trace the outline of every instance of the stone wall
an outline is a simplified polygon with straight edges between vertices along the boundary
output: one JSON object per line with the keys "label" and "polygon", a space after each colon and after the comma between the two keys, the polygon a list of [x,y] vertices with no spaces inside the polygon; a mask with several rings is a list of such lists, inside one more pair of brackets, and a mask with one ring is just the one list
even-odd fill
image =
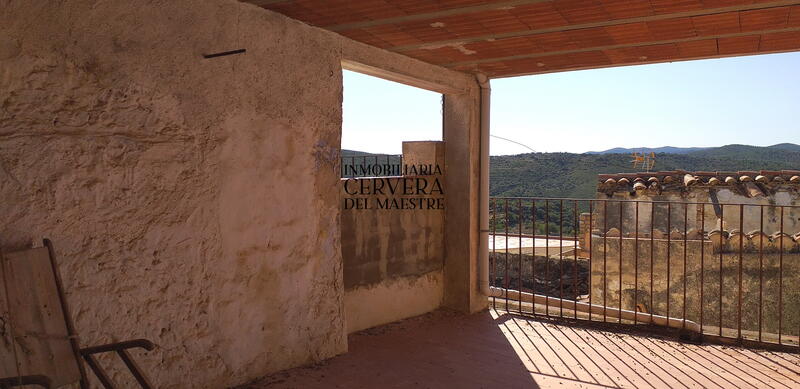
{"label": "stone wall", "polygon": [[[679,232],[686,230],[709,231],[722,229],[727,231],[738,230],[749,233],[762,228],[765,234],[770,235],[781,232],[791,235],[800,233],[800,171],[786,171],[736,172],[686,172],[682,171],[601,175],[597,190],[597,199],[607,202],[595,202],[593,222],[595,229],[616,228],[627,234],[635,232],[637,208],[639,233],[649,233],[652,228],[662,233]],[[612,200],[626,200],[620,208],[620,202]]]}
{"label": "stone wall", "polygon": [[[800,253],[765,253],[761,255],[752,252],[719,254],[710,241],[689,240],[684,247],[684,241],[653,240],[651,257],[651,240],[622,238],[622,251],[620,257],[620,237],[602,237],[594,235],[592,239],[591,280],[592,303],[620,307],[620,291],[622,292],[622,308],[632,310],[639,304],[641,310],[666,316],[669,300],[669,316],[681,318],[686,309],[686,318],[699,323],[701,303],[703,308],[703,322],[705,327],[719,327],[720,309],[720,273],[722,278],[722,324],[724,328],[736,329],[739,312],[739,271],[741,265],[742,279],[742,330],[747,331],[758,331],[759,300],[763,303],[761,310],[763,331],[777,333],[780,320],[783,334],[798,335],[800,325]],[[783,309],[782,317],[779,311],[779,302]],[[622,273],[622,287],[620,287],[620,273]],[[684,292],[687,301],[684,307]],[[726,330],[726,335],[731,335],[730,330]],[[779,289],[782,296],[779,300]]]}
{"label": "stone wall", "polygon": [[[733,192],[729,189],[712,190],[705,188],[697,188],[684,195],[677,193],[667,193],[655,196],[638,196],[616,195],[607,202],[596,202],[593,219],[594,227],[602,231],[603,227],[620,229],[625,234],[631,234],[635,231],[637,206],[639,234],[650,234],[652,218],[652,228],[662,233],[669,231],[682,233],[691,230],[703,230],[707,232],[721,228],[726,231],[739,230],[749,233],[761,228],[763,218],[763,230],[766,235],[773,235],[781,231],[781,217],[783,221],[783,232],[790,236],[800,233],[800,192],[780,192],[770,197],[747,198]],[[620,211],[620,202],[613,199],[637,200],[642,202],[623,202]],[[604,208],[607,208],[607,219],[604,224]],[[622,222],[620,227],[620,212],[622,216]]]}
{"label": "stone wall", "polygon": [[[0,247],[6,250],[27,246],[45,236],[54,240],[67,294],[82,346],[141,336],[153,340],[159,348],[138,358],[160,388],[221,387],[239,384],[275,371],[327,358],[347,350],[340,236],[339,158],[342,96],[341,64],[344,59],[403,74],[464,94],[465,108],[475,112],[477,87],[472,77],[367,46],[251,5],[230,0],[190,1],[32,1],[0,1]],[[202,55],[242,48],[247,53],[210,59]],[[465,126],[449,126],[453,137],[476,121],[470,118]],[[120,378],[118,367],[112,369],[114,378]]]}
{"label": "stone wall", "polygon": [[542,255],[532,255],[528,253],[519,253],[512,250],[508,252],[490,252],[489,258],[490,286],[495,287],[514,290],[572,300],[576,300],[589,294],[589,270],[588,261],[584,258],[575,258],[571,256],[564,256],[559,259],[557,255],[549,257]]}
{"label": "stone wall", "polygon": [[[441,199],[442,195],[434,194],[419,196],[393,195],[377,193],[351,195],[344,190],[345,182],[356,191],[366,179],[368,185],[376,181],[372,178],[342,179],[343,202],[356,199],[368,208],[355,207],[355,203],[350,201],[349,206],[343,203],[342,219],[342,245],[347,329],[351,332],[425,313],[441,306],[444,286],[442,272],[444,264],[444,210],[439,208],[411,209],[377,209],[377,201],[405,198]],[[407,166],[420,166],[437,165],[444,168],[444,142],[404,142],[403,163]],[[430,185],[434,179],[444,180],[442,175],[376,178],[381,185],[402,187],[407,184],[417,189],[416,178],[421,178]]]}

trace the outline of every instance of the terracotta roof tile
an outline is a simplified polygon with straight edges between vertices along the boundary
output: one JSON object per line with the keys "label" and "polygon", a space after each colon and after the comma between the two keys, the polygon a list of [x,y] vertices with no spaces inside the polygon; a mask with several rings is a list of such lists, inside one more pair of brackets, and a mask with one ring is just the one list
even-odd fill
{"label": "terracotta roof tile", "polygon": [[755,184],[777,187],[790,185],[794,187],[800,184],[800,171],[796,170],[761,170],[730,172],[720,171],[702,171],[690,172],[681,170],[673,171],[640,172],[632,173],[598,174],[598,191],[605,192],[630,192],[639,191],[645,188],[644,181],[651,185],[663,186],[663,191],[680,190],[689,186],[720,186],[747,185],[752,192],[760,188]]}

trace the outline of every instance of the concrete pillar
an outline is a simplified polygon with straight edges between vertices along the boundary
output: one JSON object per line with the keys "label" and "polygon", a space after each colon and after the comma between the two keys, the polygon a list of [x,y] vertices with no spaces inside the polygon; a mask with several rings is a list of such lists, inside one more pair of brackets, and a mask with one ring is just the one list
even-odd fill
{"label": "concrete pillar", "polygon": [[591,236],[592,227],[590,223],[591,217],[590,213],[586,212],[580,214],[579,225],[579,247],[580,245],[579,255],[584,257],[588,257],[589,253],[588,254],[589,243]]}
{"label": "concrete pillar", "polygon": [[441,141],[407,141],[402,143],[403,165],[413,165],[417,166],[422,165],[432,165],[432,167],[439,166],[443,174],[445,167],[445,142]]}
{"label": "concrete pillar", "polygon": [[480,293],[478,285],[478,237],[479,207],[480,95],[477,83],[475,88],[460,94],[446,94],[444,107],[445,175],[445,258],[444,275],[445,279],[444,306],[464,312],[474,312],[487,308],[488,298]]}

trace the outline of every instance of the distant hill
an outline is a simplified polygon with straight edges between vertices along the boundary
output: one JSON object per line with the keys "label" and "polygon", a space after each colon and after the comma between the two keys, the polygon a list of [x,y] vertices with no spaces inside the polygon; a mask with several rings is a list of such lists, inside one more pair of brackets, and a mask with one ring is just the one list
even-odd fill
{"label": "distant hill", "polygon": [[[491,156],[490,190],[491,196],[520,196],[593,198],[595,194],[597,174],[608,173],[635,172],[630,162],[631,158],[627,152],[606,154],[532,153],[508,156]],[[682,169],[690,171],[718,171],[800,169],[800,146],[792,144],[781,144],[765,147],[742,145],[730,145],[691,151],[683,154],[661,152],[656,154],[655,170],[673,170]]]}
{"label": "distant hill", "polygon": [[592,151],[584,153],[586,154],[630,154],[634,152],[641,152],[648,153],[652,152],[659,153],[680,154],[684,154],[696,151],[704,150],[709,148],[695,147],[685,147],[687,148],[679,147],[666,146],[662,147],[650,148],[645,147],[633,148],[614,148],[603,151]]}
{"label": "distant hill", "polygon": [[776,149],[794,151],[800,151],[800,145],[789,143],[782,143],[780,144],[772,145],[767,148]]}

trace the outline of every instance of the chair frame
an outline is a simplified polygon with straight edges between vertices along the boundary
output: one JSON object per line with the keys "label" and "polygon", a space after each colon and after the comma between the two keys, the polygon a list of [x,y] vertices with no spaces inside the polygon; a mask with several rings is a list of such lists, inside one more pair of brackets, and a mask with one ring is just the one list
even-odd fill
{"label": "chair frame", "polygon": [[[150,351],[154,349],[155,345],[147,339],[138,339],[112,343],[84,348],[80,348],[74,326],[63,290],[62,282],[55,257],[55,252],[52,242],[46,238],[42,241],[48,251],[50,263],[55,280],[56,286],[73,352],[79,368],[81,378],[79,382],[81,389],[89,389],[89,380],[81,359],[89,366],[105,389],[116,389],[116,385],[95,358],[96,354],[115,352],[123,362],[142,389],[150,389],[155,388],[127,350],[140,348]],[[52,384],[50,378],[42,375],[28,375],[28,376],[0,378],[0,389],[29,385],[35,385],[46,388],[51,388]]]}

